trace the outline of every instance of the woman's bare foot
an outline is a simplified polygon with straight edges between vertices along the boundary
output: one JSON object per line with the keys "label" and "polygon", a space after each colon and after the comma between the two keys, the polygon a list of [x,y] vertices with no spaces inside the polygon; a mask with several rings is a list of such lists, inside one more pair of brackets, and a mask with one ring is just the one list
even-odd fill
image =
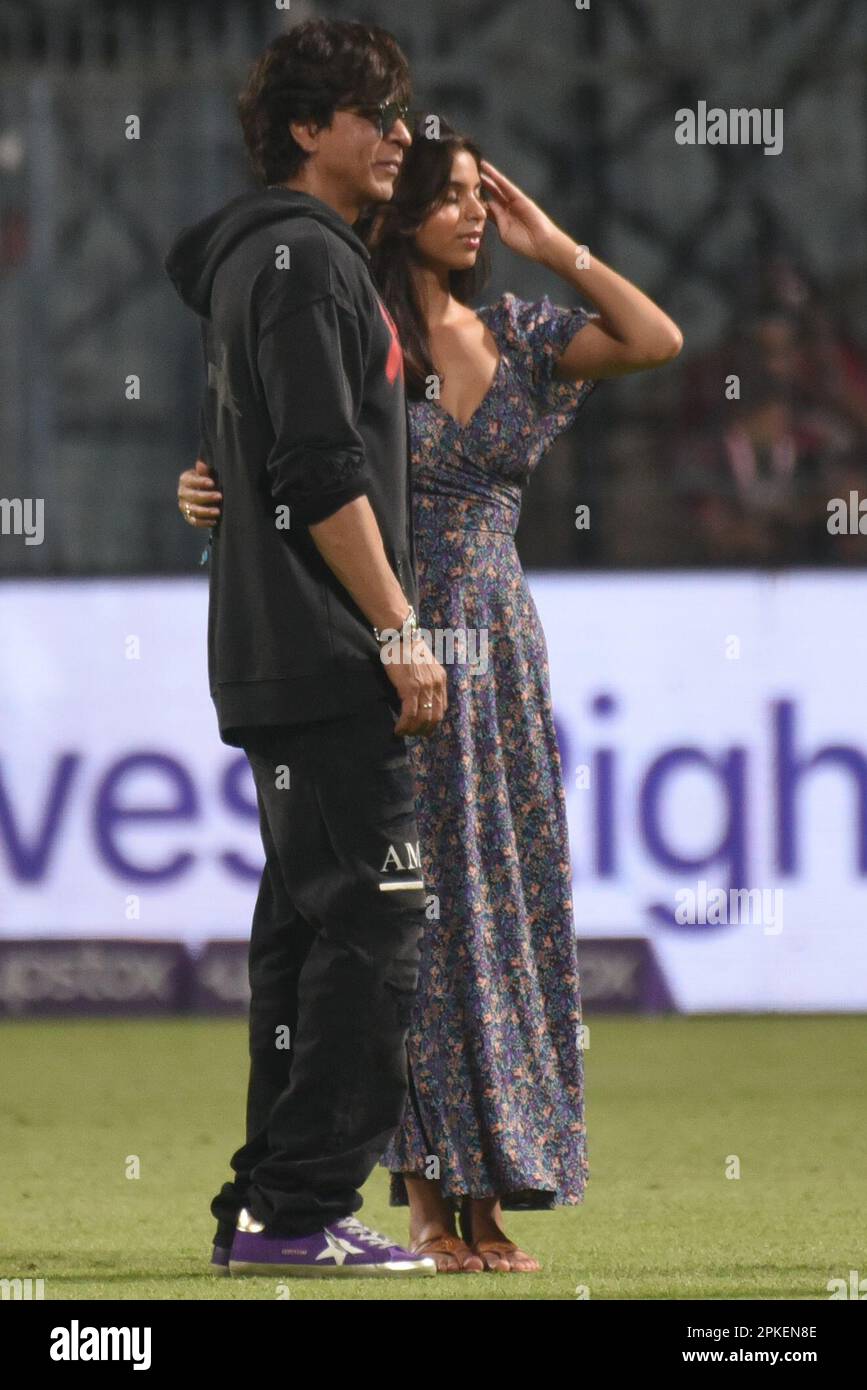
{"label": "woman's bare foot", "polygon": [[502,1215],[498,1197],[473,1199],[467,1198],[462,1199],[460,1224],[463,1236],[469,1247],[483,1260],[485,1269],[496,1272],[534,1272],[541,1269],[540,1263],[532,1256],[521,1249],[505,1235],[500,1226]]}
{"label": "woman's bare foot", "polygon": [[439,1182],[408,1173],[403,1173],[410,1205],[410,1227],[409,1246],[413,1252],[429,1255],[435,1260],[438,1272],[483,1272],[484,1266],[481,1258],[469,1248],[456,1231],[453,1210],[441,1193]]}

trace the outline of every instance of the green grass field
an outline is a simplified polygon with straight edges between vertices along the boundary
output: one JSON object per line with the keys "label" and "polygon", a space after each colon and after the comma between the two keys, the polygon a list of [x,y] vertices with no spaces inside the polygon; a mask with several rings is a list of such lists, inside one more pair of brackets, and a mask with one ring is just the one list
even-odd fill
{"label": "green grass field", "polygon": [[[592,1299],[828,1299],[827,1280],[867,1274],[865,1230],[865,1066],[867,1018],[786,1016],[762,1018],[601,1018],[591,1022],[586,1064],[590,1179],[583,1205],[548,1212],[507,1214],[506,1231],[544,1263],[539,1274],[446,1275],[420,1280],[291,1281],[292,1299],[574,1299],[583,1285]],[[228,1157],[240,1141],[246,1073],[246,1027],[242,1021],[181,1020],[8,1022],[1,1025],[2,1083],[0,1090],[0,1277],[44,1278],[46,1299],[274,1299],[276,1279],[216,1279],[207,1272],[213,1226],[207,1204],[228,1175]],[[378,1168],[365,1189],[362,1219],[400,1240],[407,1238],[406,1209],[388,1207],[385,1171]],[[128,1155],[141,1159],[139,1179],[124,1176]],[[740,1179],[725,1177],[729,1155],[740,1159]]]}

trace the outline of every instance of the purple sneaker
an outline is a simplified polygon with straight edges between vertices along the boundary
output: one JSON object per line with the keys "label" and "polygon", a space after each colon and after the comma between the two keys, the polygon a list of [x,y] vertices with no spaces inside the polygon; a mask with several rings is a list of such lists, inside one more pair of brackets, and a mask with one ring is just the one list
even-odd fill
{"label": "purple sneaker", "polygon": [[230,1275],[289,1275],[299,1277],[427,1276],[437,1274],[436,1262],[430,1257],[413,1256],[410,1252],[370,1229],[353,1216],[342,1218],[313,1235],[297,1236],[266,1235],[263,1224],[255,1220],[246,1208],[240,1213],[229,1261]]}
{"label": "purple sneaker", "polygon": [[229,1267],[230,1249],[215,1243],[212,1248],[212,1254],[209,1266],[209,1270],[211,1274],[219,1276],[229,1276]]}

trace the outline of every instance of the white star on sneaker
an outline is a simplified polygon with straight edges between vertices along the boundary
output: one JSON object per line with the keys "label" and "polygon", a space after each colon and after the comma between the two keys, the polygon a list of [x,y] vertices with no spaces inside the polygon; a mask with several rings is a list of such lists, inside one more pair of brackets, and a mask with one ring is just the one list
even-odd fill
{"label": "white star on sneaker", "polygon": [[328,1247],[316,1257],[317,1261],[331,1258],[337,1264],[342,1266],[345,1261],[347,1254],[363,1253],[362,1249],[353,1245],[350,1241],[334,1236],[327,1228],[324,1233]]}

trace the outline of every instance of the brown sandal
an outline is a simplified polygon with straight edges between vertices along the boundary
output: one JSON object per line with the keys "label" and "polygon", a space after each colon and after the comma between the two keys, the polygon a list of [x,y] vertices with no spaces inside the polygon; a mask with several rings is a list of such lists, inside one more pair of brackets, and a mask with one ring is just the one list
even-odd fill
{"label": "brown sandal", "polygon": [[[471,1247],[472,1251],[482,1259],[484,1269],[490,1271],[491,1267],[482,1257],[487,1253],[492,1253],[503,1259],[513,1259],[517,1256],[527,1260],[532,1260],[538,1270],[541,1266],[535,1258],[519,1248],[515,1243],[509,1240],[492,1240],[476,1241]],[[525,1270],[511,1267],[507,1270],[493,1270],[492,1272],[530,1273],[537,1270]]]}
{"label": "brown sandal", "polygon": [[[438,1273],[484,1272],[484,1263],[475,1251],[456,1235],[444,1234],[431,1237],[414,1247],[411,1253],[415,1256],[445,1254],[453,1256],[458,1262],[458,1268],[449,1267],[442,1270],[437,1264]],[[461,1260],[468,1258],[480,1265],[479,1269],[468,1268]]]}
{"label": "brown sandal", "polygon": [[[535,1258],[519,1248],[511,1240],[483,1240],[476,1242],[472,1240],[472,1232],[469,1199],[464,1197],[461,1202],[458,1215],[458,1224],[464,1241],[474,1254],[480,1257],[485,1271],[490,1271],[491,1267],[483,1257],[485,1253],[493,1253],[503,1258],[516,1255],[534,1261],[540,1269],[541,1267]],[[531,1271],[509,1269],[508,1271],[492,1271],[493,1272],[509,1272],[526,1273]]]}

